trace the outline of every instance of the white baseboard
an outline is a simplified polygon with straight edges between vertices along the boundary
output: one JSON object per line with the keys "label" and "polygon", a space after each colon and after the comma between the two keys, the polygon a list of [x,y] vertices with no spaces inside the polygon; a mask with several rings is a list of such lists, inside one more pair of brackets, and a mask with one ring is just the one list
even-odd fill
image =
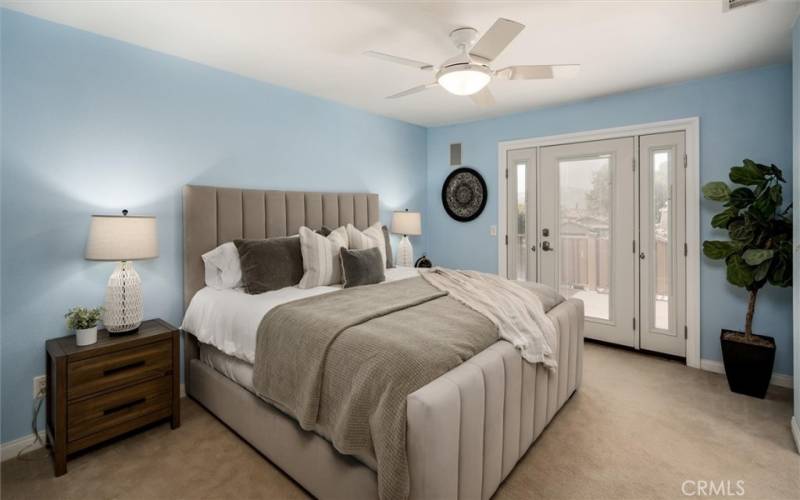
{"label": "white baseboard", "polygon": [[[16,457],[20,450],[34,443],[35,437],[31,434],[19,438],[8,442],[0,444],[0,461],[4,461]],[[185,386],[182,382],[180,386],[180,398],[186,398]],[[46,432],[40,429],[39,433],[43,443],[46,438]],[[38,443],[36,446],[32,446],[28,451],[33,451],[42,447]]]}
{"label": "white baseboard", "polygon": [[[703,370],[721,374],[725,374],[724,364],[719,361],[707,359],[701,359],[700,368]],[[770,384],[781,387],[788,388],[793,388],[793,377],[789,375],[776,373],[773,372]]]}
{"label": "white baseboard", "polygon": [[791,423],[792,433],[794,438],[795,444],[799,454],[800,452],[800,424],[798,421],[798,416],[792,416]]}
{"label": "white baseboard", "polygon": [[[33,451],[42,447],[43,446],[37,443],[34,446],[35,438],[32,434],[1,444],[0,447],[0,461],[5,461],[16,457],[19,452],[30,445],[29,451]],[[46,434],[44,430],[40,430],[39,434],[43,444],[46,438]]]}

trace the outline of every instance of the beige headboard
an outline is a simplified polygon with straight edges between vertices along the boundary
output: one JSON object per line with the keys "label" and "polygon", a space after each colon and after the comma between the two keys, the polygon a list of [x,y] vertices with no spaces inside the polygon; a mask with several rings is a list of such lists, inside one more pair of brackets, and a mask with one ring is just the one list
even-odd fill
{"label": "beige headboard", "polygon": [[201,255],[221,244],[239,238],[257,239],[297,234],[301,225],[316,229],[324,226],[334,228],[350,223],[362,230],[379,220],[379,199],[377,194],[361,193],[334,193],[270,191],[186,185],[183,190],[184,280],[184,307],[187,307],[194,294],[204,286],[204,267]]}

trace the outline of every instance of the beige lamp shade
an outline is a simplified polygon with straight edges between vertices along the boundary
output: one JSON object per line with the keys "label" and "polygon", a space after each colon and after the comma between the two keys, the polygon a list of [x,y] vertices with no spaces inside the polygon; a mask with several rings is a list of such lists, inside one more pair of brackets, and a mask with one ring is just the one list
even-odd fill
{"label": "beige lamp shade", "polygon": [[113,261],[125,261],[158,258],[158,247],[156,218],[151,216],[118,216],[92,215],[85,255],[86,260]]}
{"label": "beige lamp shade", "polygon": [[393,233],[407,235],[421,235],[421,216],[419,212],[401,211],[403,212],[393,212],[391,228]]}

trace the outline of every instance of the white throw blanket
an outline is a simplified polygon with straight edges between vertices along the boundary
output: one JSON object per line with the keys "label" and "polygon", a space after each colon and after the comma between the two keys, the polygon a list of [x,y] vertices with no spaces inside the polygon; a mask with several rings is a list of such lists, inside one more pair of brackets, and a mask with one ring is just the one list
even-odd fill
{"label": "white throw blanket", "polygon": [[531,363],[543,363],[546,367],[554,369],[558,366],[554,355],[558,342],[555,328],[550,318],[546,315],[541,300],[531,291],[511,281],[498,276],[474,271],[465,271],[436,268],[420,275],[437,289],[448,292],[451,297],[486,317],[497,326],[500,337],[512,343],[520,352],[523,359]]}

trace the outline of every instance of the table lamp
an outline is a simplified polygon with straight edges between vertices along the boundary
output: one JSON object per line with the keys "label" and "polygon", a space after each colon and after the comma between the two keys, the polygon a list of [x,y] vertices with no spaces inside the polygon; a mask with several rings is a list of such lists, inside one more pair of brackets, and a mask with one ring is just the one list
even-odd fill
{"label": "table lamp", "polygon": [[398,247],[396,259],[396,265],[406,267],[413,267],[413,249],[408,237],[410,235],[421,235],[421,216],[419,212],[410,212],[406,209],[405,211],[401,211],[393,212],[391,228],[393,233],[403,235]]}
{"label": "table lamp", "polygon": [[141,323],[143,316],[143,308],[141,280],[133,265],[132,260],[152,259],[158,257],[158,247],[156,221],[154,216],[128,216],[128,210],[123,210],[121,216],[105,215],[92,215],[85,256],[86,260],[105,261],[119,261],[109,279],[105,297],[103,323],[108,332],[120,334],[136,333]]}

